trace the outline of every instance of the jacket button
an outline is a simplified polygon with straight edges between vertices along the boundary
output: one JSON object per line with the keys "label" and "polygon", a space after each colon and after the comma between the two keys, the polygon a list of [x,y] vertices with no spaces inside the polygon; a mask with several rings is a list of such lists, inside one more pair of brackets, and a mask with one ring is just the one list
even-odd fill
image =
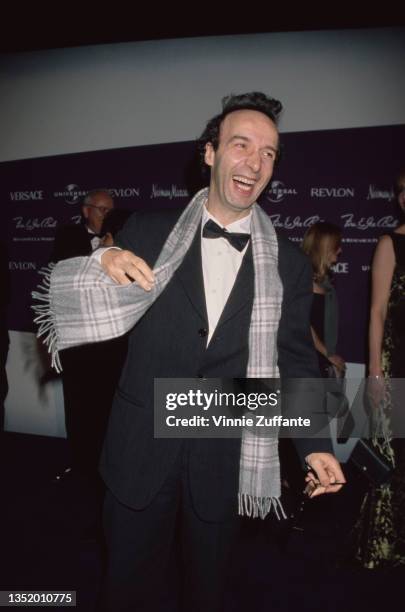
{"label": "jacket button", "polygon": [[200,328],[198,331],[199,336],[203,338],[207,336],[208,334],[208,330],[205,328]]}

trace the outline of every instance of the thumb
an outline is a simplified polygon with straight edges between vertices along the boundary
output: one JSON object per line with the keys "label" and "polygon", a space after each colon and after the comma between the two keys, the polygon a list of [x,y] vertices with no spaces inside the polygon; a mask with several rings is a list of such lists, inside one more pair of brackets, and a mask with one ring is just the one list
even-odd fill
{"label": "thumb", "polygon": [[315,472],[319,481],[322,486],[327,487],[330,483],[330,478],[327,472],[323,463],[322,463],[319,459],[314,461],[312,468]]}

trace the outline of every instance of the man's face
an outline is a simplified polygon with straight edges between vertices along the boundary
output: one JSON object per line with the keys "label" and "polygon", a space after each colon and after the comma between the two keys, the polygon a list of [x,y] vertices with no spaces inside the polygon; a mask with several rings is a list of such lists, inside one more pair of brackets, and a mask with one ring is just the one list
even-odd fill
{"label": "man's face", "polygon": [[257,111],[247,110],[240,110],[228,114],[221,124],[218,149],[215,151],[209,142],[206,147],[205,161],[211,168],[211,173],[209,197],[207,207],[224,225],[245,216],[268,183],[272,175],[279,141],[277,128],[273,122],[265,115]]}
{"label": "man's face", "polygon": [[83,206],[83,215],[86,220],[86,224],[90,229],[96,233],[100,233],[104,219],[114,208],[114,203],[112,198],[107,192],[100,192],[93,195],[91,199],[91,204]]}

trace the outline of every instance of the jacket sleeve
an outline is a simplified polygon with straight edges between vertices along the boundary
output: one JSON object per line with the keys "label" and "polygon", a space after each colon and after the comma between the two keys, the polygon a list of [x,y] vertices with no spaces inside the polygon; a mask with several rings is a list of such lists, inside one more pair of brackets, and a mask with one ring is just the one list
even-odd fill
{"label": "jacket sleeve", "polygon": [[117,233],[114,240],[114,245],[137,254],[136,247],[137,241],[138,219],[138,215],[134,212],[128,219],[125,223],[123,227]]}
{"label": "jacket sleeve", "polygon": [[182,211],[176,209],[150,212],[146,211],[140,211],[132,214],[128,219],[121,230],[115,236],[115,245],[123,249],[130,251],[147,262],[150,267],[153,267],[159,255],[166,240],[169,235]]}

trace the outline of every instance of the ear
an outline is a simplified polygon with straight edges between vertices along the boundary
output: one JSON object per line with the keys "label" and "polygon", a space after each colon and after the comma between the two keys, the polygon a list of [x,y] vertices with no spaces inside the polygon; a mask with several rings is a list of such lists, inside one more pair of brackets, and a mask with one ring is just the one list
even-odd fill
{"label": "ear", "polygon": [[85,219],[87,219],[89,214],[89,211],[87,206],[83,206],[82,209],[82,214]]}
{"label": "ear", "polygon": [[215,158],[215,151],[212,144],[210,142],[205,145],[205,154],[204,159],[206,164],[211,167],[213,166]]}

